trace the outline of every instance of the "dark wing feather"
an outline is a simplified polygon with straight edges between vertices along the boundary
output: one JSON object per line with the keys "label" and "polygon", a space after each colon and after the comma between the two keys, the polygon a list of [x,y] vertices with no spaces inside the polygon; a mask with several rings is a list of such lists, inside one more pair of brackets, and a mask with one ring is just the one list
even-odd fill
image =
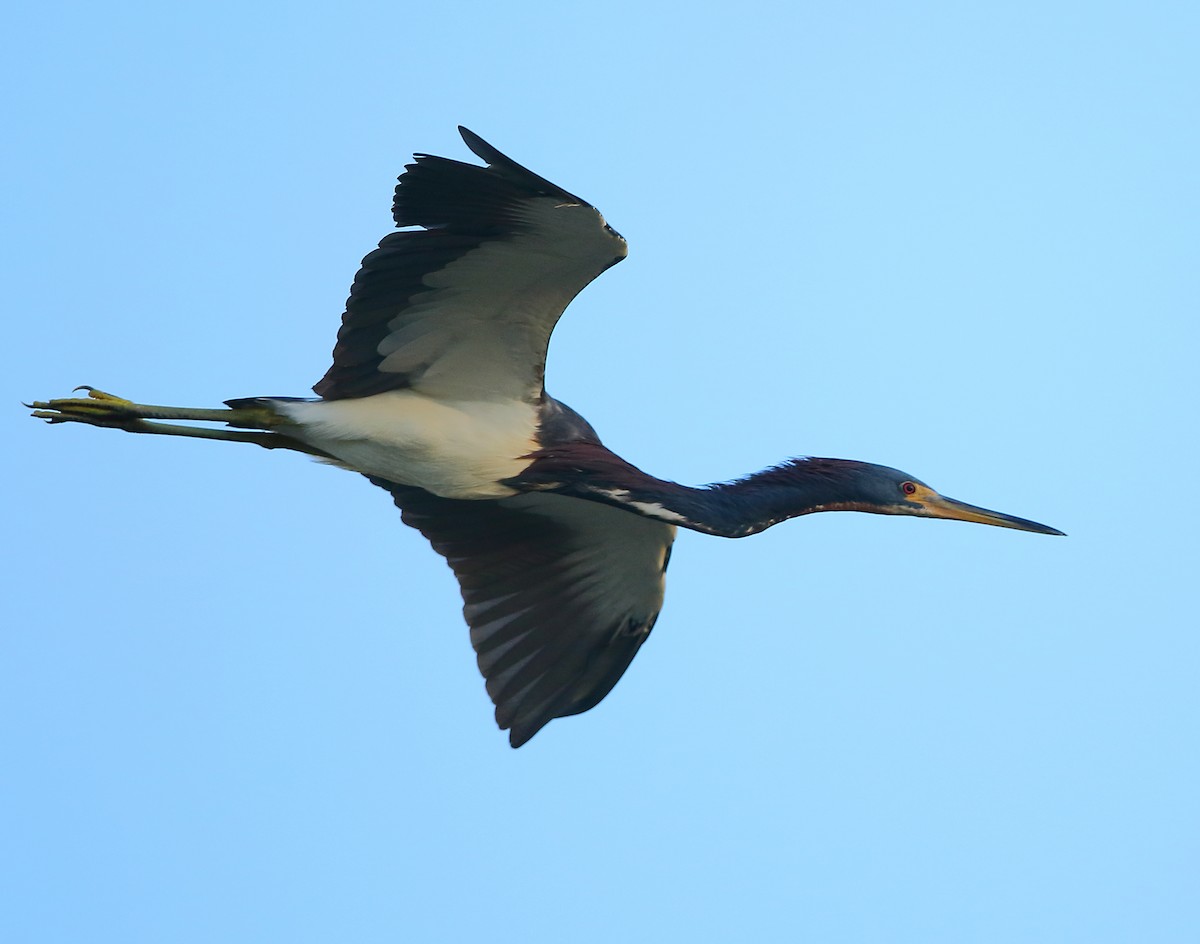
{"label": "dark wing feather", "polygon": [[399,179],[392,211],[398,227],[425,227],[389,235],[365,258],[351,288],[331,368],[313,390],[325,399],[362,397],[394,389],[413,388],[448,398],[521,399],[532,401],[541,396],[545,357],[550,334],[566,306],[594,278],[626,254],[625,242],[589,204],[520,166],[465,129],[460,129],[470,148],[490,163],[488,168],[419,153]]}
{"label": "dark wing feather", "polygon": [[665,571],[675,527],[596,503],[556,495],[535,493],[497,500],[468,501],[439,498],[423,490],[372,480],[392,493],[406,524],[419,529],[451,566],[459,582],[474,649],[501,728],[510,730],[510,743],[517,748],[553,719],[586,711],[599,703],[618,681],[649,634],[662,604]]}

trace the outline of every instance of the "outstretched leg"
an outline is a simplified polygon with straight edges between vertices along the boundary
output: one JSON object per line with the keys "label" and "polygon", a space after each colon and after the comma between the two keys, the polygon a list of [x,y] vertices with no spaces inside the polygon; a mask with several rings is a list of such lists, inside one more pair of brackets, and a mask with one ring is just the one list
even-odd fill
{"label": "outstretched leg", "polygon": [[[328,458],[326,453],[299,441],[276,429],[284,421],[266,405],[216,409],[184,408],[139,404],[83,385],[75,389],[87,391],[86,398],[64,398],[32,403],[33,415],[52,424],[72,422],[133,432],[252,443],[269,449],[283,448]],[[176,422],[154,422],[163,420],[223,423],[238,429],[182,425]]]}

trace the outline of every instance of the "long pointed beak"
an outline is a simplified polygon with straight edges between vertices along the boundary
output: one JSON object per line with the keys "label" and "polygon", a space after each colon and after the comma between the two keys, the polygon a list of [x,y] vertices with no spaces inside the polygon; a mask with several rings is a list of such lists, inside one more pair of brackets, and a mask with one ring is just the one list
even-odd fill
{"label": "long pointed beak", "polygon": [[1049,526],[1026,519],[986,509],[939,495],[931,495],[921,499],[925,509],[924,514],[931,517],[965,521],[1044,534],[1065,536],[1065,533]]}

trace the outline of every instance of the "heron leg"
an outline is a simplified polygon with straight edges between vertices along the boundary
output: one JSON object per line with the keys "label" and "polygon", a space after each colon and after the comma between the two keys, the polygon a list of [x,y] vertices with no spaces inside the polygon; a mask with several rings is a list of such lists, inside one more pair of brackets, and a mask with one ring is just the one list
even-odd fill
{"label": "heron leg", "polygon": [[[86,391],[87,397],[66,398],[32,402],[32,416],[46,420],[50,424],[73,422],[131,432],[252,443],[269,449],[282,448],[327,457],[326,453],[301,442],[273,428],[284,424],[282,418],[265,406],[210,409],[173,407],[139,404],[87,386],[75,388]],[[222,422],[237,429],[184,425],[175,421]]]}

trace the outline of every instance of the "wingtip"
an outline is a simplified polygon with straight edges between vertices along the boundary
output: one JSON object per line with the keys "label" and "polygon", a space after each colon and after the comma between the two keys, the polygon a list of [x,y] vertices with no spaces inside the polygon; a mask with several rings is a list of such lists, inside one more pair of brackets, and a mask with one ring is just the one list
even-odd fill
{"label": "wingtip", "polygon": [[513,723],[507,729],[510,746],[514,749],[520,748],[534,737],[552,718],[545,718],[544,720],[522,723]]}
{"label": "wingtip", "polygon": [[588,202],[535,173],[498,150],[478,135],[462,125],[457,125],[458,130],[468,148],[491,168],[503,176],[546,195],[552,195],[564,200],[584,206],[592,206]]}
{"label": "wingtip", "polygon": [[[464,142],[471,151],[490,165],[494,165],[504,160],[504,156],[481,137],[463,125],[458,125],[457,128]],[[495,158],[499,157],[500,161]]]}

